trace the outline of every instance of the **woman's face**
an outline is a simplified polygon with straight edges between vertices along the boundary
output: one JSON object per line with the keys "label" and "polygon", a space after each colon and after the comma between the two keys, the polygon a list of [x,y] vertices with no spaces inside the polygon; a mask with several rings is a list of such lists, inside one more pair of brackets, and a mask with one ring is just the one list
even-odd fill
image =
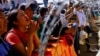
{"label": "woman's face", "polygon": [[18,22],[16,23],[20,26],[25,27],[29,25],[31,20],[29,18],[24,12],[25,11],[20,10],[18,11],[17,20]]}
{"label": "woman's face", "polygon": [[3,14],[4,15],[0,15],[0,33],[1,35],[7,31],[7,24],[8,22],[5,15]]}

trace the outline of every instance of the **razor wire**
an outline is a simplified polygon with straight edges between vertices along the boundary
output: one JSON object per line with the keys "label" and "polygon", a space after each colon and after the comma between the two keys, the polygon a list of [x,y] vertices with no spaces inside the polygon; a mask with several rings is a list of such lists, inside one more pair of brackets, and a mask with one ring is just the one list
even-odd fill
{"label": "razor wire", "polygon": [[[59,21],[59,19],[56,23],[57,17],[60,13],[60,12],[63,8],[65,6],[66,2],[64,1],[58,8],[56,15],[51,22],[50,25],[45,33],[44,32],[45,30],[50,17],[50,16],[57,5],[57,3],[55,3],[55,4],[52,8],[47,18],[46,16],[46,20],[47,19],[43,26],[43,30],[42,31],[40,40],[41,42],[39,49],[39,56],[44,56],[45,49],[48,42],[49,37],[56,25],[57,25]],[[89,43],[88,44],[92,45],[96,45],[98,44],[93,44]],[[86,43],[87,43],[87,42],[86,41]]]}
{"label": "razor wire", "polygon": [[[57,19],[57,16],[59,16],[60,12],[64,7],[66,3],[66,1],[64,1],[58,8],[56,15],[53,19],[50,24],[50,27],[48,27],[47,31],[44,33],[46,26],[51,14],[53,11],[55,7],[55,5],[50,12],[50,13],[47,18],[46,22],[44,24],[43,29],[41,35],[41,42],[39,50],[39,56],[44,56],[45,49],[48,42],[49,37],[51,33],[52,30],[53,32],[53,30],[56,25],[55,23]],[[54,26],[54,24],[55,24],[55,25]]]}

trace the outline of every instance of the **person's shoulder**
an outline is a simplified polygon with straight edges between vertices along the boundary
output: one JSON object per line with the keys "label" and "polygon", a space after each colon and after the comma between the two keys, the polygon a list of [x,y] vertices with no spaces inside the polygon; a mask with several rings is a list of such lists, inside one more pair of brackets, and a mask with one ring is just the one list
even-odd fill
{"label": "person's shoulder", "polygon": [[13,36],[15,36],[13,37],[17,36],[17,35],[11,32],[9,32],[9,34],[8,32],[6,36],[10,36],[8,37]]}
{"label": "person's shoulder", "polygon": [[19,37],[15,34],[13,33],[12,33],[7,33],[6,38],[6,40],[11,39],[15,39]]}
{"label": "person's shoulder", "polygon": [[16,33],[19,33],[19,31],[13,28],[7,32],[6,37],[6,38],[17,37],[18,37]]}
{"label": "person's shoulder", "polygon": [[19,44],[21,42],[20,39],[16,34],[12,33],[8,33],[5,38],[6,41],[11,45]]}

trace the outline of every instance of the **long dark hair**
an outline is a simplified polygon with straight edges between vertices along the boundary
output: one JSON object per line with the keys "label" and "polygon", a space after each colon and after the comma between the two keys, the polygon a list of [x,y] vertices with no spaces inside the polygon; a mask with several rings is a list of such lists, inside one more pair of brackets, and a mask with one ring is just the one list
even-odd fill
{"label": "long dark hair", "polygon": [[17,26],[12,22],[16,22],[17,20],[18,10],[13,10],[12,12],[11,10],[11,14],[10,12],[7,19],[8,21],[8,30],[7,28],[8,32],[11,28],[15,28]]}

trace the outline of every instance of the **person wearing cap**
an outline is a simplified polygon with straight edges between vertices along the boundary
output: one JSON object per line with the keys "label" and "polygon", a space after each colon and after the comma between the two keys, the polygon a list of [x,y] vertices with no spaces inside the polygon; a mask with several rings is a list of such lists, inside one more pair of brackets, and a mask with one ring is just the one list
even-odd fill
{"label": "person wearing cap", "polygon": [[[37,3],[23,3],[19,5],[18,9],[20,9],[24,11],[25,11],[25,12],[28,16],[30,19],[34,20],[34,16],[33,18],[34,14],[37,14],[35,13],[37,10],[38,15],[40,11],[38,10],[40,9]],[[43,10],[45,11],[45,9],[44,9],[41,11],[42,13],[39,14],[42,15],[43,15],[43,14],[44,12],[42,12]],[[43,17],[45,16],[42,16],[42,18]],[[47,11],[48,10],[46,10],[46,11]]]}
{"label": "person wearing cap", "polygon": [[78,30],[76,31],[75,40],[75,49],[77,53],[77,54],[81,54],[80,53],[79,40],[79,36],[80,34],[79,33],[81,29],[82,26],[86,27],[87,25],[87,20],[86,15],[85,15],[81,5],[79,4],[78,3],[75,7],[74,15],[75,14],[76,14],[78,21]]}
{"label": "person wearing cap", "polygon": [[31,20],[33,19],[33,16],[35,12],[37,7],[38,7],[36,4],[32,3],[23,3],[19,5],[18,9],[20,9],[24,11]]}
{"label": "person wearing cap", "polygon": [[42,8],[38,11],[39,13],[39,15],[35,15],[34,13],[36,13],[33,11],[37,10],[35,8],[36,5],[34,3],[28,4],[30,3],[22,3],[21,5],[20,3],[19,9],[23,10],[29,18],[31,20],[37,21],[39,23],[40,29],[38,31],[38,35],[40,39],[40,32],[43,30],[41,29],[42,27],[44,16],[46,13],[47,9],[46,8]]}
{"label": "person wearing cap", "polygon": [[8,32],[6,36],[6,40],[12,47],[13,52],[15,56],[33,56],[37,53],[34,52],[39,48],[40,42],[37,36],[36,35],[36,31],[38,30],[39,26],[37,22],[30,20],[28,16],[27,16],[23,10],[14,10],[10,12],[7,19],[9,21],[8,26]]}

